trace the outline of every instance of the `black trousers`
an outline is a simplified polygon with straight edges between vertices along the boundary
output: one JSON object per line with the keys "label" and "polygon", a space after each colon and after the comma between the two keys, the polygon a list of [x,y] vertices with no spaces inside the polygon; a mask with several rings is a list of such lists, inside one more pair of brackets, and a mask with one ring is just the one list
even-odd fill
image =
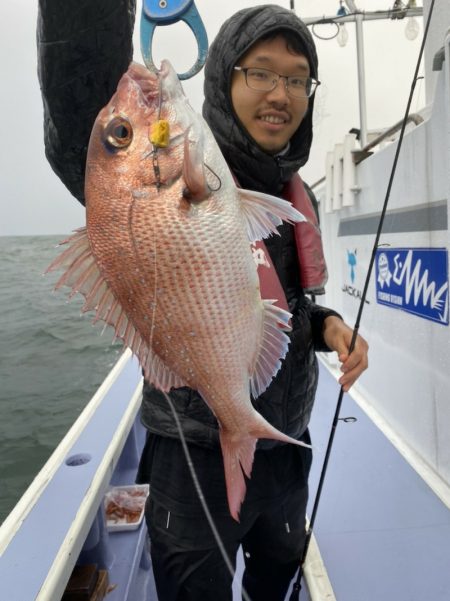
{"label": "black trousers", "polygon": [[[256,452],[251,479],[247,484],[247,495],[241,510],[239,524],[230,516],[227,504],[221,451],[190,445],[191,456],[207,503],[228,555],[234,568],[239,545],[243,548],[245,568],[242,584],[252,601],[284,601],[290,583],[299,565],[305,538],[305,516],[308,493],[307,481],[311,462],[311,450],[286,444],[270,450]],[[153,568],[159,601],[232,601],[232,576],[223,559],[202,509],[179,441],[150,434],[141,461],[139,481],[150,480],[151,490],[146,509],[146,519],[150,537]],[[309,442],[309,436],[306,432],[303,439]]]}

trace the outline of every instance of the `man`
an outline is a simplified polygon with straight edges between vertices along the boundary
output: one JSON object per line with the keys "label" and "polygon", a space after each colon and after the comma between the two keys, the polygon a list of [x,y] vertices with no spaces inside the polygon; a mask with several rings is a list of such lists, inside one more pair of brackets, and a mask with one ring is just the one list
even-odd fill
{"label": "man", "polygon": [[[317,59],[313,41],[305,25],[291,12],[277,6],[261,6],[239,11],[223,25],[210,50],[205,70],[205,100],[203,112],[230,167],[240,186],[279,195],[308,157],[312,136],[313,92],[317,77]],[[304,542],[307,484],[311,455],[309,449],[259,440],[239,524],[228,516],[222,461],[218,440],[216,420],[194,390],[178,389],[172,393],[206,499],[230,558],[234,561],[238,547],[242,543],[246,567],[243,584],[252,601],[282,601],[299,563]],[[188,470],[168,404],[161,393],[145,385],[143,408],[143,422],[151,433],[141,462],[141,480],[151,481],[151,495],[146,515],[151,539],[153,564],[160,601],[231,600],[231,579],[206,521]],[[351,331],[335,313],[311,303],[301,290],[299,265],[293,226],[285,224],[279,228],[281,236],[273,236],[265,242],[293,315],[293,329],[289,351],[280,371],[264,394],[254,401],[256,408],[276,427],[292,436],[308,441],[307,428],[317,383],[316,350],[338,350],[344,373],[340,381],[346,391],[367,365],[367,348],[363,339],[358,339],[355,352],[348,358]]]}
{"label": "man", "polygon": [[[223,25],[210,50],[205,72],[205,93],[204,114],[240,187],[282,196],[303,188],[290,188],[299,168],[307,161],[312,140],[312,115],[317,73],[317,57],[312,39],[305,25],[291,12],[273,4],[239,11]],[[305,537],[305,519],[311,451],[306,448],[259,440],[239,524],[229,514],[216,419],[194,389],[180,388],[171,393],[208,506],[233,566],[238,548],[242,544],[246,568],[242,583],[252,601],[282,601],[299,564]],[[145,382],[141,419],[150,433],[141,460],[138,480],[151,482],[151,493],[145,515],[150,533],[153,568],[160,601],[231,601],[231,576],[206,521],[179,440],[179,435],[166,399]],[[105,0],[94,8],[85,0],[76,5],[84,17],[78,22],[78,28],[89,19],[89,11],[96,13],[102,38],[115,44],[114,51],[122,47],[121,60],[100,46],[90,47],[84,36],[76,37],[77,24],[65,15],[64,26],[73,49],[59,46],[52,56],[51,33],[57,11],[50,12],[51,0],[40,0],[40,73],[46,111],[46,151],[52,166],[75,195],[83,202],[82,182],[88,125],[109,98],[129,58],[134,3],[117,0],[114,11],[105,10]],[[367,344],[359,336],[353,354],[348,353],[352,333],[336,313],[310,302],[301,286],[304,272],[311,266],[301,259],[303,242],[292,225],[282,224],[279,235],[266,240],[266,249],[293,316],[290,348],[279,372],[262,396],[253,400],[255,407],[275,427],[297,439],[310,442],[307,428],[316,390],[318,373],[315,351],[337,350],[344,374],[339,381],[346,391],[367,366]],[[59,90],[52,63],[68,65],[62,58],[81,54],[85,61],[83,73],[70,71]],[[89,30],[89,37],[96,40],[100,37]],[[113,36],[120,31],[121,45]]]}

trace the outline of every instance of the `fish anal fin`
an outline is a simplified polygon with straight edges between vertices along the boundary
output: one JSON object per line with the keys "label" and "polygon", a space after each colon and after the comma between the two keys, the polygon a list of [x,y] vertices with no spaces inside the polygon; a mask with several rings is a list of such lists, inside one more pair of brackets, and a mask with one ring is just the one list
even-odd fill
{"label": "fish anal fin", "polygon": [[98,266],[92,253],[86,228],[80,228],[75,234],[60,244],[69,246],[47,268],[46,273],[54,271],[63,267],[65,271],[56,284],[55,288],[65,286],[70,288],[69,299],[78,292],[86,299],[81,312],[95,311],[94,323],[100,320],[114,329],[114,339],[120,339],[137,357],[144,371],[144,376],[156,387],[168,392],[172,387],[179,387],[185,385],[182,379],[168,368],[158,355],[154,353],[134,324],[108,284]]}
{"label": "fish anal fin", "polygon": [[264,318],[262,339],[259,353],[255,360],[255,362],[250,379],[250,390],[255,399],[267,388],[271,381],[278,371],[281,365],[281,361],[285,356],[287,352],[290,341],[284,330],[290,330],[289,323],[291,314],[275,305],[273,300],[263,300],[264,308]]}
{"label": "fish anal fin", "polygon": [[281,225],[282,221],[286,221],[290,223],[306,221],[305,217],[293,207],[291,203],[283,199],[258,192],[238,188],[237,191],[239,195],[243,212],[246,220],[247,231],[250,242],[254,242],[265,238],[274,233],[277,233],[277,226]]}
{"label": "fish anal fin", "polygon": [[139,358],[144,371],[144,378],[160,390],[165,392],[169,392],[171,388],[176,388],[186,386],[186,384],[183,379],[172,371],[157,354],[147,347],[145,349],[145,359]]}

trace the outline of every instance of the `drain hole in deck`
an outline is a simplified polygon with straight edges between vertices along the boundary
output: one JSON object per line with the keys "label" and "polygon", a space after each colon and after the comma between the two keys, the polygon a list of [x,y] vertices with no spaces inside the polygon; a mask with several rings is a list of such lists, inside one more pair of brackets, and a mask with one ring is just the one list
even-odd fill
{"label": "drain hole in deck", "polygon": [[69,457],[67,459],[65,463],[69,466],[78,466],[83,465],[87,463],[92,459],[91,455],[82,453],[80,454],[76,454]]}

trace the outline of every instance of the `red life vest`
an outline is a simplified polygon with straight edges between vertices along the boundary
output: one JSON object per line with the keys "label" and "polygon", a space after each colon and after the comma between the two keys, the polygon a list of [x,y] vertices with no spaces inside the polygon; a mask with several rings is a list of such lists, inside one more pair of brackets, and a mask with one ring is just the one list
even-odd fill
{"label": "red life vest", "polygon": [[[286,184],[281,195],[306,217],[307,221],[294,224],[294,226],[301,285],[305,293],[322,294],[328,277],[321,236],[318,220],[310,199],[306,192],[302,181],[299,175],[295,174],[288,184]],[[259,241],[252,245],[252,250],[257,266],[260,283],[261,297],[267,299],[277,299],[277,306],[289,310],[284,292],[265,245],[263,241]]]}

